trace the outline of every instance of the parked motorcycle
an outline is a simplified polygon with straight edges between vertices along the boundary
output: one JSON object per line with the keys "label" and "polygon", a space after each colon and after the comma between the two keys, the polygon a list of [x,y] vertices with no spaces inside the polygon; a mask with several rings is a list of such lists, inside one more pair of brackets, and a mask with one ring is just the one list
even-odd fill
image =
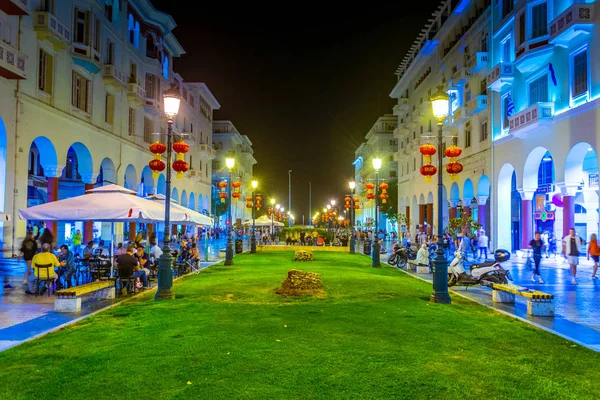
{"label": "parked motorcycle", "polygon": [[403,247],[401,244],[398,243],[394,244],[392,253],[388,260],[388,264],[402,268],[406,267],[406,265],[409,259],[412,260],[416,259],[416,252],[408,247]]}
{"label": "parked motorcycle", "polygon": [[464,268],[465,255],[459,250],[454,253],[455,257],[448,267],[448,287],[458,285],[465,286],[481,284],[485,282],[494,283],[501,283],[505,284],[512,279],[510,272],[502,267],[501,263],[510,260],[510,251],[499,249],[494,252],[495,261],[486,261],[481,264],[472,264],[470,268],[470,273],[467,273]]}

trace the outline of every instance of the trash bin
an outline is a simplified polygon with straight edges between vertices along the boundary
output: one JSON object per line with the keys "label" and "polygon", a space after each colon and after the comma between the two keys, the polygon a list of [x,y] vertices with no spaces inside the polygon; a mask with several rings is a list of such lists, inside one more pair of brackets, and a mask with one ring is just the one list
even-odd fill
{"label": "trash bin", "polygon": [[371,241],[369,240],[365,240],[364,242],[363,249],[363,253],[370,256],[371,254]]}
{"label": "trash bin", "polygon": [[242,253],[243,251],[243,243],[242,239],[236,239],[235,242],[235,250],[236,254]]}

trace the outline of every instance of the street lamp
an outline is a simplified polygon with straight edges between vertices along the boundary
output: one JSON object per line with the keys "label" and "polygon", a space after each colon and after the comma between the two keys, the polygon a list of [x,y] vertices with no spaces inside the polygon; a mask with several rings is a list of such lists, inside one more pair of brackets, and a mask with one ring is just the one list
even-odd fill
{"label": "street lamp", "polygon": [[166,91],[163,96],[165,113],[167,118],[167,126],[166,179],[165,210],[163,240],[164,243],[163,252],[158,261],[158,288],[155,296],[155,300],[170,299],[175,297],[171,291],[173,275],[172,270],[172,264],[173,260],[170,247],[171,238],[170,233],[171,228],[170,219],[171,187],[171,171],[173,134],[172,130],[173,122],[178,113],[181,97],[177,88],[173,87]]}
{"label": "street lamp", "polygon": [[442,152],[443,142],[443,124],[449,113],[449,95],[439,86],[431,99],[432,109],[433,115],[437,122],[438,129],[437,133],[438,145],[438,182],[437,221],[438,225],[437,232],[438,239],[436,257],[434,260],[433,284],[434,292],[431,296],[430,301],[438,303],[450,304],[451,300],[448,292],[447,271],[447,261],[444,255],[442,234],[443,228],[443,210],[442,197],[443,191],[442,170],[443,156]]}
{"label": "street lamp", "polygon": [[355,243],[354,220],[354,197],[355,193],[356,183],[355,181],[350,181],[349,183],[349,187],[351,191],[351,195],[350,222],[351,227],[350,250],[350,254],[355,254],[355,249],[356,245]]}
{"label": "street lamp", "polygon": [[372,165],[375,171],[375,227],[374,242],[372,248],[372,267],[377,268],[381,267],[380,260],[380,248],[378,234],[378,222],[379,207],[377,191],[378,187],[379,179],[379,171],[382,165],[382,159],[377,157],[372,160]]}
{"label": "street lamp", "polygon": [[253,222],[252,227],[251,248],[251,253],[256,253],[256,243],[255,228],[256,228],[255,224],[255,220],[256,200],[255,191],[258,186],[258,182],[256,180],[252,180],[251,182],[252,192],[252,218]]}
{"label": "street lamp", "polygon": [[226,257],[224,265],[227,266],[233,265],[233,244],[232,209],[232,188],[233,190],[231,179],[232,181],[232,170],[235,165],[235,160],[230,154],[225,161],[226,166],[228,169],[229,198],[228,211],[228,219],[229,223],[228,232],[228,236],[226,250]]}

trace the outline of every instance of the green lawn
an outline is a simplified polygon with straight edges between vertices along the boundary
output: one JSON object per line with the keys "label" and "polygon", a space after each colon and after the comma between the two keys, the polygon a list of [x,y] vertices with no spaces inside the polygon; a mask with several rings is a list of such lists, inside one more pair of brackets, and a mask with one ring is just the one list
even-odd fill
{"label": "green lawn", "polygon": [[[431,286],[391,268],[371,269],[369,258],[337,253],[315,252],[316,262],[293,264],[291,251],[236,256],[234,267],[215,266],[174,286],[177,300],[156,303],[147,299],[135,300],[43,338],[0,353],[0,399],[101,399],[105,398],[208,399],[453,399],[525,398],[536,399],[600,398],[599,371],[600,355],[562,339],[455,296],[451,307],[428,303]],[[273,294],[292,267],[322,274],[326,295],[322,298],[283,299]]]}

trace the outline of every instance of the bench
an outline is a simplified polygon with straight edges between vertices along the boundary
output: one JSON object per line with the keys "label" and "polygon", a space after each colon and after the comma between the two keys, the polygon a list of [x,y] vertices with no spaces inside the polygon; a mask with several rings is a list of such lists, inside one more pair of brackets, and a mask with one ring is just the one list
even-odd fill
{"label": "bench", "polygon": [[420,264],[415,260],[409,260],[411,259],[407,260],[407,270],[415,270],[417,274],[426,274],[430,273],[429,265]]}
{"label": "bench", "polygon": [[527,314],[533,316],[538,316],[553,317],[555,313],[554,295],[536,290],[531,290],[527,288],[512,284],[500,284],[492,283],[492,302],[499,303],[507,303],[514,304],[516,294],[527,299]]}
{"label": "bench", "polygon": [[80,312],[81,308],[81,296],[90,293],[95,293],[94,297],[100,299],[110,299],[115,298],[115,284],[114,280],[102,280],[66,289],[57,290],[54,305],[55,312],[72,313]]}

